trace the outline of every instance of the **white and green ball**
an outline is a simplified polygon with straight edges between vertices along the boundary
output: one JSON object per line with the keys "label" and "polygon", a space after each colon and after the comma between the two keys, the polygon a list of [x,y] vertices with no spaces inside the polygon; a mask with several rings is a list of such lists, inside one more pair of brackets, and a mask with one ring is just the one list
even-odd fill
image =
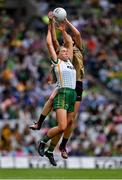
{"label": "white and green ball", "polygon": [[64,21],[67,16],[67,13],[65,9],[60,7],[59,7],[55,9],[54,8],[53,13],[54,17],[56,21],[60,22]]}

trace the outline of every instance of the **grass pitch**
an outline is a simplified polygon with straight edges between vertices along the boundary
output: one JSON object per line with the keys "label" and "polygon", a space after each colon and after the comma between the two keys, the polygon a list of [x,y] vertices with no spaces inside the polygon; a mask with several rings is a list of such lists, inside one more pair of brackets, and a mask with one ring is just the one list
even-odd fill
{"label": "grass pitch", "polygon": [[122,179],[122,170],[120,169],[114,170],[116,169],[61,169],[56,168],[52,169],[0,169],[0,179],[117,179]]}

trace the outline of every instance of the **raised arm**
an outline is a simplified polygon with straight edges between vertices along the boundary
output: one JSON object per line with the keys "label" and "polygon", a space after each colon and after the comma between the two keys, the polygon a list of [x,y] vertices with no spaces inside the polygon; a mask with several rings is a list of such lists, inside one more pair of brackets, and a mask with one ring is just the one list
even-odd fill
{"label": "raised arm", "polygon": [[49,21],[48,28],[47,36],[46,40],[48,49],[51,57],[56,64],[57,61],[57,57],[56,52],[53,45],[52,40],[51,29],[51,25]]}
{"label": "raised arm", "polygon": [[68,49],[69,53],[69,57],[71,61],[73,58],[73,42],[71,38],[64,29],[62,32],[62,35],[65,43],[65,45]]}
{"label": "raised arm", "polygon": [[57,27],[61,32],[63,37],[64,45],[68,50],[69,52],[69,57],[71,61],[73,58],[73,43],[72,39],[68,33],[67,33],[65,29],[65,25],[66,24],[62,23]]}
{"label": "raised arm", "polygon": [[52,39],[55,50],[58,51],[56,50],[60,48],[60,47],[59,43],[57,39],[55,25],[54,20],[52,20],[52,26],[51,30],[52,28],[51,34],[52,32]]}
{"label": "raised arm", "polygon": [[75,44],[77,47],[77,48],[81,49],[83,42],[83,40],[82,40],[80,32],[76,29],[78,28],[75,28],[71,22],[67,19],[66,18],[65,22],[71,30],[73,34],[73,39],[75,43]]}
{"label": "raised arm", "polygon": [[53,12],[51,11],[48,13],[48,17],[51,24],[51,29],[52,39],[53,45],[55,50],[57,51],[57,48],[58,50],[60,46],[57,39],[55,27],[55,24],[53,16]]}

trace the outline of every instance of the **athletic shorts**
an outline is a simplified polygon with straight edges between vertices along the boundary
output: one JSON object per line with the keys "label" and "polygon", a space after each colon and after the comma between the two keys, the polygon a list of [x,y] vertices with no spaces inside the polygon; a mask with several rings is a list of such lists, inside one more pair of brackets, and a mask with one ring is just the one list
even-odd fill
{"label": "athletic shorts", "polygon": [[74,112],[74,107],[76,100],[76,91],[74,89],[66,88],[60,88],[62,89],[58,89],[58,93],[57,94],[54,98],[53,104],[53,108],[54,110],[59,109],[64,109],[68,111],[66,112]]}
{"label": "athletic shorts", "polygon": [[77,97],[76,95],[76,101],[81,101],[82,99],[83,85],[82,81],[76,81],[76,88],[75,89]]}

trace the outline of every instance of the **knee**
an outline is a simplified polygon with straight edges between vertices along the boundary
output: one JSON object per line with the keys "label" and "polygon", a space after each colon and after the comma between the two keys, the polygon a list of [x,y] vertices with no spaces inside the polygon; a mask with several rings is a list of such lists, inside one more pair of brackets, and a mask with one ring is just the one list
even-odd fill
{"label": "knee", "polygon": [[61,132],[65,131],[66,127],[67,129],[67,124],[64,124],[59,126],[59,131]]}

